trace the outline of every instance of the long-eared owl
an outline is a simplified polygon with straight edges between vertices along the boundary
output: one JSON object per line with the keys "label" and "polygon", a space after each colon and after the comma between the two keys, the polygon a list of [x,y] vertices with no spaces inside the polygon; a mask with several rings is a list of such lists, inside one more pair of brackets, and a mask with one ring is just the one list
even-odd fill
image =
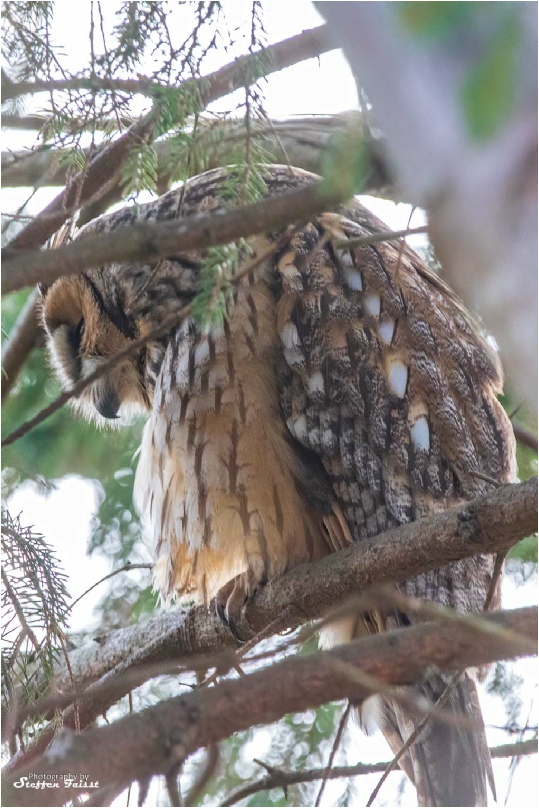
{"label": "long-eared owl", "polygon": [[[85,416],[114,419],[134,408],[148,412],[135,483],[135,504],[156,545],[155,583],[162,595],[194,593],[206,601],[216,595],[219,611],[230,622],[257,585],[297,565],[476,496],[488,488],[487,477],[504,482],[514,480],[514,440],[508,419],[496,397],[502,385],[496,356],[459,300],[410,248],[392,240],[368,245],[342,243],[388,229],[358,202],[316,216],[278,249],[278,232],[252,236],[241,254],[250,260],[273,243],[277,249],[231,289],[226,316],[206,327],[184,318],[168,335],[152,340],[86,389],[77,401]],[[42,310],[54,366],[69,387],[133,340],[146,335],[195,297],[207,251],[180,253],[149,264],[117,264],[58,279],[44,295]],[[401,764],[416,785],[421,805],[484,805],[491,766],[475,685],[465,673],[446,707],[467,720],[443,724],[431,722]],[[150,203],[127,208],[94,221],[84,232],[107,232],[138,221],[157,222],[219,211],[226,206],[227,168],[207,172]],[[482,554],[400,583],[400,591],[466,612],[482,611],[492,578],[494,558]],[[409,736],[418,720],[397,703],[379,698],[375,717],[394,746]],[[264,169],[268,196],[315,181],[313,174],[282,166]],[[382,621],[366,616],[342,627],[352,634],[404,624],[413,619],[401,612]],[[446,686],[446,677],[436,673],[415,690],[434,702]]]}

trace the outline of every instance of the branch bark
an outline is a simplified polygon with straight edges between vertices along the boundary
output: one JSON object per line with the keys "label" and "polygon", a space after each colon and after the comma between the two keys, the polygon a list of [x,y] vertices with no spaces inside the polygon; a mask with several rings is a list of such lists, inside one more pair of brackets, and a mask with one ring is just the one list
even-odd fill
{"label": "branch bark", "polygon": [[32,773],[61,776],[67,772],[82,772],[101,787],[127,785],[131,782],[170,771],[199,748],[214,744],[237,732],[258,724],[276,721],[287,713],[316,707],[326,702],[344,698],[362,700],[373,692],[361,682],[362,674],[388,685],[409,685],[423,679],[425,669],[433,665],[442,671],[484,665],[499,659],[524,655],[511,643],[501,641],[500,630],[507,630],[534,641],[537,633],[537,613],[534,607],[493,614],[483,618],[489,629],[479,635],[475,629],[463,630],[462,624],[445,624],[442,632],[438,623],[425,623],[357,641],[334,650],[305,657],[296,656],[240,679],[227,680],[212,688],[202,688],[190,694],[164,701],[137,714],[127,716],[109,726],[92,729],[79,735],[65,732],[54,751],[4,780],[4,803],[15,806],[56,805],[73,796],[73,792],[62,787],[48,789],[43,793],[36,789],[18,788],[14,785]]}

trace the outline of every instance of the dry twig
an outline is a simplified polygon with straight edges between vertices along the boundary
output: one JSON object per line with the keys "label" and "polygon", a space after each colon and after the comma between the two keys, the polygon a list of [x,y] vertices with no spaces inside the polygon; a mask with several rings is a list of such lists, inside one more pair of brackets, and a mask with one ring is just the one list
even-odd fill
{"label": "dry twig", "polygon": [[[264,764],[260,761],[256,761],[268,770],[268,776],[250,784],[241,787],[227,796],[222,803],[223,808],[228,808],[262,791],[269,791],[275,788],[287,788],[287,786],[312,782],[326,777],[328,779],[346,778],[384,772],[389,763],[383,762],[371,764],[360,764],[338,767],[333,767],[329,773],[326,768],[314,769],[299,771],[288,771]],[[525,741],[493,747],[490,750],[491,757],[496,759],[537,754],[537,738]]]}

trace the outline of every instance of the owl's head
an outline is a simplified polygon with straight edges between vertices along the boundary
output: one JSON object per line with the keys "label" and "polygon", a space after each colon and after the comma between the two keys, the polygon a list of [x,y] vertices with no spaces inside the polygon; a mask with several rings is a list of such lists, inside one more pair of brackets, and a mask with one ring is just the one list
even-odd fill
{"label": "owl's head", "polygon": [[[47,334],[52,363],[64,388],[68,390],[139,336],[137,324],[127,314],[117,294],[111,294],[104,273],[61,277],[47,290],[42,292],[42,322]],[[118,419],[117,424],[137,410],[150,408],[144,378],[145,352],[143,348],[113,367],[85,389],[74,403],[88,419],[104,424],[103,419]]]}

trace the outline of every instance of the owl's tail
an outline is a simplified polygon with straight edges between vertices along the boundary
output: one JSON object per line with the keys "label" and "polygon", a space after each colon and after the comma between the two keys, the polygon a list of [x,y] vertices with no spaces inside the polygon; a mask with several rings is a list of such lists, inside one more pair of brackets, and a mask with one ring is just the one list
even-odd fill
{"label": "owl's tail", "polygon": [[[487,806],[487,781],[495,797],[494,780],[490,755],[475,682],[464,672],[443,706],[443,715],[429,720],[418,737],[400,759],[399,765],[415,786],[419,806]],[[409,711],[403,704],[373,696],[357,708],[357,717],[362,728],[368,733],[377,728],[381,729],[394,754],[398,753],[421,720],[420,713]],[[435,675],[420,685],[401,689],[407,701],[423,705],[436,704],[445,689],[450,677]],[[342,620],[324,629],[320,644],[327,648],[366,635],[362,619]]]}
{"label": "owl's tail", "polygon": [[[402,767],[415,784],[419,806],[487,806],[487,780],[494,794],[494,784],[491,760],[475,683],[465,672],[453,689],[443,708],[445,718],[439,719],[435,717],[426,724],[420,735],[405,754]],[[395,753],[414,731],[419,719],[396,702],[383,702],[381,709],[381,728]],[[447,683],[441,676],[437,676],[408,693],[426,699],[433,704],[441,697]]]}

